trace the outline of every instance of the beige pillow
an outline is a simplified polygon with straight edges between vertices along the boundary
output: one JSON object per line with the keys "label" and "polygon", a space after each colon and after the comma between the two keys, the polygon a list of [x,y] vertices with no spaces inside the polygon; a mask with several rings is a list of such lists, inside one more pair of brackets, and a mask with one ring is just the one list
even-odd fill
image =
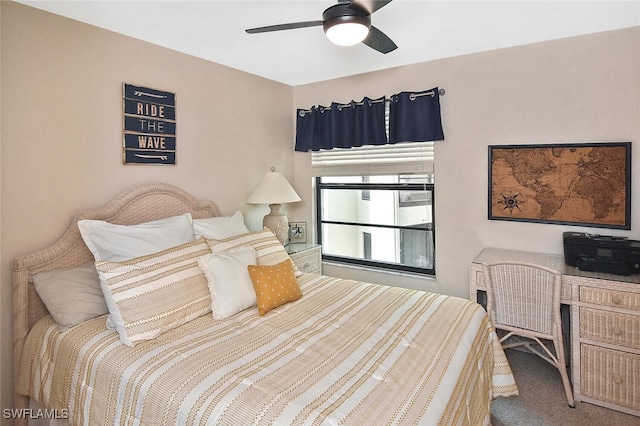
{"label": "beige pillow", "polygon": [[103,261],[95,262],[100,277],[102,289],[113,323],[122,343],[131,347],[136,341],[152,339],[168,331],[211,311],[211,302],[206,278],[198,265],[198,259],[211,252],[204,238],[167,249],[156,253],[119,262]]}
{"label": "beige pillow", "polygon": [[[207,240],[211,248],[214,253],[236,248],[246,245],[253,247],[256,253],[257,265],[274,265],[280,263],[285,260],[290,260],[289,254],[285,250],[281,243],[275,236],[271,230],[265,228],[262,230],[238,235],[220,240]],[[296,276],[300,276],[301,273],[293,262],[292,263]]]}

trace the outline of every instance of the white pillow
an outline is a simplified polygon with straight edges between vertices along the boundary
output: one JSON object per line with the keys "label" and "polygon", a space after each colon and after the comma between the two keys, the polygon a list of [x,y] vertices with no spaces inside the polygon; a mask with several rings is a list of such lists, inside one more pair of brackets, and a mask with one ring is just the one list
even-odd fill
{"label": "white pillow", "polygon": [[78,226],[83,239],[97,261],[120,261],[153,253],[181,244],[187,243],[195,240],[193,231],[192,218],[190,212],[181,215],[135,225],[119,225],[100,220],[78,220]]}
{"label": "white pillow", "polygon": [[242,213],[238,211],[231,216],[216,217],[199,219],[193,219],[193,227],[196,239],[202,236],[212,239],[222,239],[249,232],[248,228],[246,227]]}
{"label": "white pillow", "polygon": [[201,239],[174,247],[155,253],[119,262],[107,261],[97,261],[96,266],[100,278],[102,289],[113,323],[122,343],[132,347],[136,341],[153,339],[164,333],[211,311],[211,302],[206,277],[197,264],[199,258],[211,253],[205,239]]}
{"label": "white pillow", "polygon": [[253,306],[256,306],[256,295],[247,266],[256,264],[256,254],[254,249],[248,245],[239,248],[219,253],[207,255],[198,260],[198,264],[206,276],[212,304],[211,308],[214,319],[220,319],[227,318]]}

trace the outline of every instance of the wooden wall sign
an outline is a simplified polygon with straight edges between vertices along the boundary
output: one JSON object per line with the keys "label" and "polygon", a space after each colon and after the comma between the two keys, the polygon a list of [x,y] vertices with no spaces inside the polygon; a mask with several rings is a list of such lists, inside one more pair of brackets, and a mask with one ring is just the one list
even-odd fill
{"label": "wooden wall sign", "polygon": [[175,94],[168,92],[123,83],[123,111],[124,115],[123,158],[124,164],[161,164],[176,165],[176,125]]}

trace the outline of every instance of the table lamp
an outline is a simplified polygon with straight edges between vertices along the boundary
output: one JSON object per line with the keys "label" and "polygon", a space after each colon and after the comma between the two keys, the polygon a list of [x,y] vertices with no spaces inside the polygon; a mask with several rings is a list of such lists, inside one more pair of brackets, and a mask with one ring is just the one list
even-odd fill
{"label": "table lamp", "polygon": [[301,201],[301,199],[281,172],[277,172],[273,166],[270,172],[267,172],[262,178],[246,202],[252,204],[268,204],[270,208],[270,213],[264,216],[263,222],[263,226],[270,229],[284,246],[288,242],[289,234],[289,226],[287,216],[279,210],[282,203],[296,202]]}

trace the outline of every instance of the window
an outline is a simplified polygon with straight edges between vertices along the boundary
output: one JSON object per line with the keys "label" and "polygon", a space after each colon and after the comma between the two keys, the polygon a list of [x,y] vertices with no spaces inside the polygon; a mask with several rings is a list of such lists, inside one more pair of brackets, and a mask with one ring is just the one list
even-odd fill
{"label": "window", "polygon": [[[318,242],[322,245],[323,259],[353,265],[431,275],[435,275],[434,170],[434,142],[404,142],[402,143],[316,151],[311,153],[312,173],[315,178],[317,211],[316,220]],[[388,130],[389,105],[386,109]]]}
{"label": "window", "polygon": [[323,250],[323,258],[327,260],[387,269],[435,275],[434,250],[434,181],[432,173],[418,174],[408,174],[329,176],[316,177],[317,223],[318,238]]}

